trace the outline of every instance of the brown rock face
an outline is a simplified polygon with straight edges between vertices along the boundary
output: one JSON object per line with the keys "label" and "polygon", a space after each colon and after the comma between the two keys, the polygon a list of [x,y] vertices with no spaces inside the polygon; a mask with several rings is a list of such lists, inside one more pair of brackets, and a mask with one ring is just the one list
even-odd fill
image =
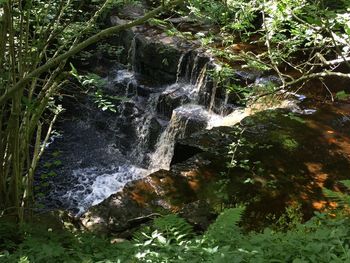
{"label": "brown rock face", "polygon": [[249,227],[258,227],[257,222],[262,226],[266,220],[266,216],[273,213],[278,215],[284,211],[285,207],[297,203],[301,204],[306,218],[312,215],[312,211],[334,206],[324,195],[322,191],[323,187],[339,190],[338,180],[347,178],[350,167],[350,121],[348,104],[337,107],[323,106],[313,115],[300,116],[283,111],[266,111],[244,119],[242,123],[244,130],[241,140],[246,141],[238,149],[235,158],[237,165],[229,169],[227,163],[232,162],[232,156],[229,152],[230,144],[237,141],[237,127],[222,127],[202,131],[178,142],[175,147],[175,153],[170,171],[158,171],[143,179],[128,184],[121,193],[117,193],[93,208],[84,217],[85,225],[91,224],[99,218],[99,225],[109,231],[120,232],[145,222],[158,214],[177,212],[186,218],[200,229],[205,229],[222,207],[244,202],[247,207],[244,223]]}

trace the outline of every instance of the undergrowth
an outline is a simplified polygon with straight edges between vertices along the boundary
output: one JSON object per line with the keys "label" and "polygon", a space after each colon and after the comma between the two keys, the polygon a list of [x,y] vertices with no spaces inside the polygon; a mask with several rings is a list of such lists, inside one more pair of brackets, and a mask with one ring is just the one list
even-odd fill
{"label": "undergrowth", "polygon": [[350,220],[345,216],[330,217],[321,213],[315,215],[311,220],[304,224],[299,223],[287,231],[274,230],[268,228],[259,233],[253,232],[247,234],[242,232],[238,225],[245,208],[230,208],[223,212],[204,234],[197,235],[186,221],[176,215],[168,215],[157,219],[150,225],[142,228],[136,233],[132,241],[111,242],[112,238],[103,237],[81,232],[58,231],[38,225],[26,225],[17,230],[13,225],[6,223],[0,224],[0,262],[19,262],[23,263],[42,262],[95,262],[103,263],[120,262],[294,262],[350,262]]}

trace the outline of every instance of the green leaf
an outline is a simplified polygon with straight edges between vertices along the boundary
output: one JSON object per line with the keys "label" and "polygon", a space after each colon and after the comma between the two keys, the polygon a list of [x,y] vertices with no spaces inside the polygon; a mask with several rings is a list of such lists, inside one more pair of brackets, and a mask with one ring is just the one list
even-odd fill
{"label": "green leaf", "polygon": [[158,243],[164,244],[168,243],[167,242],[166,238],[160,235],[156,237],[158,238],[156,239],[160,242]]}
{"label": "green leaf", "polygon": [[53,171],[50,171],[48,174],[48,176],[52,177],[57,176],[57,173]]}
{"label": "green leaf", "polygon": [[336,96],[335,94],[336,99],[341,100],[347,100],[350,96],[350,94],[348,94],[343,90],[338,92],[337,91]]}
{"label": "green leaf", "polygon": [[234,238],[240,234],[239,228],[237,226],[245,209],[244,207],[238,207],[236,208],[232,208],[224,210],[218,217],[215,222],[211,225],[210,226],[206,233],[206,236],[217,241],[221,241],[226,242],[233,239]]}
{"label": "green leaf", "polygon": [[63,163],[62,162],[61,160],[55,160],[53,163],[53,165],[58,166],[59,166]]}
{"label": "green leaf", "polygon": [[45,168],[50,168],[52,165],[52,163],[50,162],[45,162],[44,165]]}

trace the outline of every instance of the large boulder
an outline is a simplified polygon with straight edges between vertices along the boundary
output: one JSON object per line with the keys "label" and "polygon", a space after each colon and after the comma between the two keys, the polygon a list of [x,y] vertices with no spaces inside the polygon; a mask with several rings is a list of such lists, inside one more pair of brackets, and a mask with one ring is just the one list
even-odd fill
{"label": "large boulder", "polygon": [[178,64],[182,53],[183,52],[171,45],[164,44],[159,41],[152,41],[151,37],[141,35],[137,35],[135,38],[134,49],[135,47],[134,53],[133,66],[135,71],[151,79],[157,83],[162,84],[167,84],[175,82],[176,79]]}
{"label": "large boulder", "polygon": [[331,202],[323,195],[322,188],[338,189],[337,181],[348,177],[350,166],[350,142],[348,138],[350,131],[350,117],[338,109],[337,112],[325,107],[318,110],[316,114],[303,116],[280,110],[261,112],[242,120],[242,126],[213,128],[212,130],[202,130],[178,142],[175,146],[175,153],[170,171],[158,171],[145,178],[128,184],[121,193],[112,196],[100,204],[92,208],[83,216],[83,224],[93,228],[95,220],[98,226],[113,232],[120,232],[128,228],[131,222],[143,222],[157,213],[179,212],[200,229],[204,228],[213,220],[215,213],[223,207],[245,202],[247,208],[244,217],[244,227],[255,228],[263,227],[269,215],[283,213],[286,207],[296,203],[300,203],[306,218],[312,215],[312,211],[332,206]]}

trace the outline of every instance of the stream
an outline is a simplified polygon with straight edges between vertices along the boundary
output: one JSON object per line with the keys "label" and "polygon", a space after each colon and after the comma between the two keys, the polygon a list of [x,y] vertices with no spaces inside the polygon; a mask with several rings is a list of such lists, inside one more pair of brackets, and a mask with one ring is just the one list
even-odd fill
{"label": "stream", "polygon": [[[189,51],[182,51],[173,64],[174,71],[171,83],[161,84],[153,77],[158,74],[162,79],[159,69],[152,69],[152,51],[147,59],[149,63],[146,67],[142,56],[148,52],[147,45],[138,43],[137,37],[133,37],[127,54],[130,67],[119,65],[109,69],[102,92],[113,103],[117,113],[98,108],[93,96],[83,95],[81,99],[71,102],[58,125],[36,174],[35,187],[37,202],[43,210],[66,209],[76,216],[81,216],[91,207],[100,203],[112,195],[124,189],[127,184],[146,177],[151,174],[153,179],[138,182],[141,191],[137,198],[148,200],[147,194],[141,190],[145,184],[149,192],[166,192],[172,189],[169,195],[181,200],[184,191],[191,196],[193,190],[197,196],[187,198],[191,200],[211,198],[217,183],[209,183],[208,173],[212,179],[227,168],[221,157],[216,161],[204,160],[203,167],[207,167],[206,163],[214,163],[216,168],[195,168],[176,168],[175,173],[167,172],[171,167],[176,141],[185,141],[190,147],[185,145],[181,153],[177,150],[176,160],[187,160],[192,155],[185,151],[202,147],[203,142],[211,141],[211,128],[214,137],[219,134],[215,127],[233,126],[254,112],[250,107],[237,107],[235,98],[211,79],[209,72],[217,67],[213,60],[199,52]],[[260,210],[265,218],[270,208],[282,207],[279,203],[265,208],[265,201],[280,195],[276,200],[283,202],[283,207],[293,202],[288,198],[300,199],[301,203],[310,198],[310,205],[305,206],[308,213],[321,203],[322,208],[325,203],[324,198],[310,197],[315,195],[320,196],[320,189],[310,191],[303,189],[308,197],[296,197],[297,186],[291,190],[282,184],[287,180],[288,186],[299,185],[298,180],[321,177],[331,172],[324,172],[317,168],[320,162],[332,167],[334,154],[327,141],[333,135],[331,143],[342,149],[341,157],[342,165],[332,168],[339,178],[343,178],[347,170],[347,160],[349,156],[348,137],[335,136],[337,131],[349,126],[349,115],[347,109],[338,114],[337,108],[320,105],[300,94],[289,94],[290,99],[281,102],[271,108],[286,108],[291,114],[291,120],[305,122],[312,131],[299,132],[297,123],[284,125],[283,114],[274,123],[268,124],[270,120],[264,120],[269,127],[265,129],[265,123],[258,123],[253,129],[256,136],[277,128],[278,134],[286,128],[287,135],[281,135],[277,142],[278,147],[271,151],[252,152],[254,158],[265,166],[265,175],[256,174],[254,179],[240,178],[248,175],[244,172],[238,171],[230,191],[241,196],[241,200],[255,198],[255,194],[249,195],[258,189],[259,196],[266,196],[247,209],[256,217]],[[236,78],[248,87],[252,85],[262,85],[275,80],[275,76],[261,76],[238,70]],[[225,141],[232,136],[225,134],[218,137],[216,142],[209,143],[210,154],[216,158],[215,147],[223,157],[228,154],[227,145],[231,143]],[[184,186],[180,181],[170,188],[166,182],[179,173],[189,180]],[[320,156],[312,152],[314,139],[323,136],[320,132],[325,132],[325,138],[315,143],[323,147]],[[300,141],[296,150],[291,152],[279,149],[285,144],[291,147],[295,144],[294,136]],[[307,188],[325,184],[326,179],[320,183],[312,181]],[[186,174],[198,174],[200,179],[193,181]],[[159,201],[163,207],[172,207],[167,201]],[[157,64],[159,68],[168,70],[171,66]],[[260,141],[268,140],[273,134],[268,133]],[[328,122],[336,122],[336,127],[330,128]],[[167,179],[157,180],[158,175]],[[151,74],[151,81],[147,78],[147,74]],[[193,188],[189,193],[183,190]],[[336,121],[341,115],[341,123]],[[288,162],[288,158],[294,158],[292,162]],[[285,193],[291,191],[287,199]],[[243,182],[256,182],[251,185]],[[158,61],[163,58],[153,57]],[[288,125],[292,125],[289,132]],[[225,138],[222,143],[220,137]]]}
{"label": "stream", "polygon": [[[63,208],[68,210],[78,216],[85,212],[88,208],[99,203],[114,193],[121,190],[127,183],[146,176],[151,173],[161,169],[169,169],[174,150],[174,144],[177,139],[184,138],[198,131],[222,125],[232,125],[246,116],[245,110],[228,103],[228,94],[221,101],[216,98],[216,86],[211,95],[206,94],[204,90],[208,83],[209,78],[206,72],[210,59],[200,65],[198,56],[190,63],[188,53],[184,53],[179,60],[175,83],[161,86],[146,86],[139,82],[137,73],[132,70],[124,69],[118,69],[112,70],[106,79],[107,84],[102,91],[110,96],[118,96],[126,99],[116,102],[117,113],[100,110],[93,102],[91,97],[75,106],[74,113],[58,125],[57,133],[54,140],[47,148],[47,153],[37,174],[36,186],[38,201],[50,209]],[[135,52],[131,50],[130,55],[133,62]],[[203,102],[202,96],[207,96],[207,102]]]}

